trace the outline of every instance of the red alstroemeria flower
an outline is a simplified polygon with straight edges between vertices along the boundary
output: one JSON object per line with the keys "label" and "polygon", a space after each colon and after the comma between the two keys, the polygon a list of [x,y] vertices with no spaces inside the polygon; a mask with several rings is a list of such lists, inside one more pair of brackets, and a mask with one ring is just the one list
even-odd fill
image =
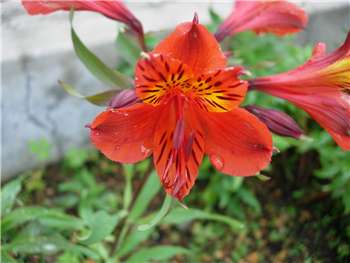
{"label": "red alstroemeria flower", "polygon": [[297,32],[306,27],[308,17],[302,9],[291,3],[286,1],[264,0],[253,1],[241,0],[235,1],[235,6],[232,12],[219,27],[215,35],[218,41],[223,40],[226,36],[233,35],[237,33],[249,30],[253,30],[257,33],[261,33],[270,32],[279,35],[283,35]]}
{"label": "red alstroemeria flower", "polygon": [[188,194],[194,183],[204,155],[208,155],[212,163],[219,171],[231,175],[244,176],[253,175],[269,164],[272,151],[272,139],[267,127],[254,116],[245,110],[238,107],[246,94],[247,82],[237,79],[242,69],[237,67],[226,67],[227,61],[216,40],[203,25],[198,24],[197,16],[194,21],[181,24],[150,53],[146,54],[137,62],[135,79],[136,95],[143,101],[120,109],[111,108],[100,114],[91,124],[91,140],[109,159],[124,163],[133,163],[144,159],[153,153],[154,166],[167,193],[181,200]]}
{"label": "red alstroemeria flower", "polygon": [[52,0],[21,0],[24,7],[30,15],[44,14],[48,14],[53,12],[62,10],[69,11],[73,8],[79,11],[90,11],[100,13],[107,17],[120,22],[125,23],[143,42],[143,28],[141,23],[121,1],[117,0]]}
{"label": "red alstroemeria flower", "polygon": [[344,44],[340,48],[329,54],[325,54],[325,44],[320,43],[315,46],[312,57],[303,65],[297,68],[287,72],[268,77],[262,77],[251,81],[251,88],[263,91],[275,96],[288,100],[304,110],[324,128],[327,130],[340,147],[346,150],[350,150],[350,31]]}

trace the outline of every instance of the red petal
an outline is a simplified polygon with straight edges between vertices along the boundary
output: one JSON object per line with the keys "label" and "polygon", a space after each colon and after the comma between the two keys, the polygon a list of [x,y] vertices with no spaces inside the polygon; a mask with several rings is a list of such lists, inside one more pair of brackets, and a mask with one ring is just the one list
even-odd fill
{"label": "red petal", "polygon": [[238,67],[231,67],[208,72],[194,77],[189,67],[184,64],[179,60],[157,53],[151,53],[145,58],[139,60],[136,69],[136,76],[135,80],[137,96],[146,103],[156,105],[164,102],[175,94],[182,94],[189,98],[194,99],[205,110],[219,112],[228,111],[238,106],[244,98],[247,88],[247,82],[239,79],[238,77],[242,69]]}
{"label": "red petal", "polygon": [[322,42],[320,42],[316,44],[313,49],[312,54],[312,58],[310,59],[315,59],[320,58],[320,57],[325,55],[326,53],[326,44]]}
{"label": "red petal", "polygon": [[103,112],[97,116],[90,126],[91,129],[90,136],[92,143],[105,155],[111,160],[126,163],[133,163],[144,159],[150,155],[152,147],[152,141],[157,113],[159,109],[154,107],[143,104],[136,104],[129,107],[116,110],[112,109]]}
{"label": "red petal", "polygon": [[202,107],[209,111],[216,112],[224,112],[229,111],[234,108],[238,107],[243,100],[245,96],[247,89],[247,82],[242,80],[238,80],[238,76],[241,71],[241,68],[235,67],[231,67],[222,69],[203,74],[198,77],[196,82],[193,82],[193,92]]}
{"label": "red petal", "polygon": [[30,15],[44,14],[48,14],[57,11],[62,10],[69,11],[72,7],[76,10],[89,11],[97,12],[102,14],[110,18],[124,23],[127,25],[142,38],[143,34],[142,24],[140,22],[121,1],[117,0],[103,0],[105,1],[87,0],[68,1],[60,0],[21,0],[24,7]]}
{"label": "red petal", "polygon": [[[313,55],[311,59],[311,62],[310,60],[305,64],[307,65],[311,65],[315,68],[320,68],[325,67],[339,60],[346,58],[350,58],[350,31],[349,31],[346,38],[344,42],[340,47],[329,54],[322,54],[322,49],[326,49],[325,44],[320,43],[316,44],[313,51]],[[322,48],[322,44],[325,46],[323,47]]]}
{"label": "red petal", "polygon": [[325,46],[323,43],[319,43],[314,47],[313,54],[307,62],[300,66],[292,70],[271,76],[258,78],[251,81],[252,87],[261,90],[271,93],[276,91],[279,92],[284,91],[288,93],[313,94],[343,90],[350,90],[350,32],[349,32],[345,41],[342,46],[341,46],[330,54],[324,54],[325,50]]}
{"label": "red petal", "polygon": [[179,60],[167,56],[162,54],[154,53],[152,54],[146,54],[147,57],[139,60],[136,67],[135,78],[136,93],[138,97],[148,104],[158,105],[165,98],[177,91],[186,92],[191,86],[190,82],[192,81],[192,72],[188,67]]}
{"label": "red petal", "polygon": [[191,106],[187,104],[183,106],[184,101],[178,100],[179,97],[172,100],[157,117],[158,121],[154,141],[154,152],[153,156],[156,169],[163,186],[167,193],[181,200],[188,194],[194,183],[198,173],[198,168],[202,160],[204,152],[204,146],[203,135],[198,122],[194,115]]}
{"label": "red petal", "polygon": [[214,36],[202,25],[195,22],[191,22],[183,23],[177,26],[174,32],[167,37],[156,47],[154,51],[159,53],[166,54],[172,57],[180,60],[191,68],[195,75],[212,69],[218,69],[226,66],[227,60]]}
{"label": "red petal", "polygon": [[[314,105],[308,105],[305,109],[312,117],[314,119],[330,134],[338,145],[344,150],[350,150],[350,96],[347,94],[343,94],[339,96],[344,98],[335,97],[331,95],[327,96],[323,96],[316,100],[315,96],[311,97],[313,103],[316,103],[315,107],[311,107]],[[321,103],[317,101],[321,99]]]}
{"label": "red petal", "polygon": [[288,100],[294,103],[299,107],[303,109],[310,114],[310,116],[318,122],[333,138],[339,146],[345,150],[350,150],[350,95],[340,92],[332,93],[305,95],[292,94],[288,95]]}
{"label": "red petal", "polygon": [[229,112],[221,113],[208,113],[205,120],[205,124],[207,128],[206,148],[206,152],[209,156],[212,163],[219,171],[229,175],[242,176],[247,176],[254,175],[267,166],[270,162],[272,151],[272,138],[270,133],[266,126],[253,115],[242,109],[238,108]]}
{"label": "red petal", "polygon": [[266,1],[262,0],[258,1],[249,1],[237,0],[234,9],[227,19],[221,24],[215,35],[219,41],[223,40],[226,36],[249,30],[253,30],[257,33],[266,32],[270,32],[281,35],[298,32],[306,26],[308,18],[303,10],[295,5],[286,1]]}

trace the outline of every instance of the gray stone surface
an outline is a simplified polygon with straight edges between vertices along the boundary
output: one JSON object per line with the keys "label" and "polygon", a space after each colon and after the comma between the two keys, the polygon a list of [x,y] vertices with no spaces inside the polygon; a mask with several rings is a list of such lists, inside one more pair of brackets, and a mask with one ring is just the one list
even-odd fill
{"label": "gray stone surface", "polygon": [[[312,44],[318,42],[325,42],[327,45],[329,51],[339,46],[345,39],[347,32],[350,31],[350,0],[347,3],[330,6],[325,4],[321,5],[324,8],[319,8],[317,12],[312,12],[312,15],[310,17],[310,21],[305,31],[298,34],[299,41],[303,44]],[[327,9],[326,7],[330,7]]]}
{"label": "gray stone surface", "polygon": [[[103,85],[93,78],[73,55],[71,51],[53,56],[44,56],[36,58],[21,57],[19,61],[8,61],[2,64],[2,93],[3,99],[1,104],[2,116],[2,173],[4,177],[32,168],[39,164],[37,157],[29,151],[28,142],[45,138],[52,146],[49,161],[57,160],[67,149],[87,145],[88,130],[83,125],[89,123],[101,108],[96,107],[78,99],[68,96],[59,86],[56,80],[61,79],[77,87],[83,92],[89,94],[93,88],[95,91],[103,89]],[[107,47],[102,49],[106,51]]]}
{"label": "gray stone surface", "polygon": [[[87,94],[108,88],[92,77],[79,61],[73,53],[69,33],[69,26],[66,13],[59,13],[49,16],[35,16],[31,17],[25,14],[18,1],[8,0],[2,4],[2,55],[1,59],[2,67],[1,75],[2,79],[1,87],[2,97],[1,105],[2,123],[1,154],[2,166],[2,179],[41,164],[38,160],[28,149],[28,142],[44,138],[53,145],[50,161],[58,160],[67,149],[89,145],[88,140],[88,130],[84,127],[101,109],[78,99],[66,95],[58,85],[56,80],[61,79],[75,86],[82,92]],[[350,28],[350,18],[349,1],[341,1],[325,1],[301,3],[311,14],[310,23],[306,31],[300,34],[299,38],[302,43],[313,43],[319,40],[327,42],[332,48],[344,40],[346,33]],[[206,1],[148,3],[144,1],[127,3],[145,25],[146,30],[155,30],[167,28],[171,28],[179,22],[191,20],[194,10],[198,12],[202,22],[208,21],[207,7],[211,4]],[[79,34],[85,43],[91,48],[111,67],[117,63],[116,51],[113,46],[113,40],[115,36],[115,23],[96,14],[86,13],[77,15],[75,23]],[[231,1],[211,1],[216,11],[224,15],[229,13],[232,5]]]}

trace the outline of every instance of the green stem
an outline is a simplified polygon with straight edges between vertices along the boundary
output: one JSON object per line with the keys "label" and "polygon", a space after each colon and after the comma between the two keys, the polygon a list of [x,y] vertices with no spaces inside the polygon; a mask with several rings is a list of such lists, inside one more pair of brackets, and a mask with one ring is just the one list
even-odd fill
{"label": "green stem", "polygon": [[113,254],[117,254],[116,253],[122,244],[125,238],[127,233],[129,230],[130,226],[128,222],[125,222],[125,223],[122,228],[120,232],[116,247],[114,252],[116,252]]}
{"label": "green stem", "polygon": [[[151,169],[147,172],[142,183],[135,193],[131,199],[132,192],[132,179],[134,171],[134,169],[130,170],[132,166],[123,166],[126,180],[126,188],[124,192],[124,196],[123,198],[124,200],[123,205],[125,210],[129,214],[130,210],[131,207],[133,207],[135,199],[139,194],[140,189],[141,189],[149,176],[151,172]],[[111,255],[116,255],[119,249],[123,243],[126,236],[131,226],[129,221],[128,219],[129,215],[128,215],[126,219],[124,221],[123,227],[122,227],[116,242],[113,246],[113,254]],[[119,258],[115,257],[115,261],[119,260],[117,259]]]}
{"label": "green stem", "polygon": [[123,200],[123,206],[125,210],[128,210],[132,200],[132,179],[134,171],[134,170],[133,166],[129,165],[124,165],[123,167],[124,171],[125,181],[125,186]]}
{"label": "green stem", "polygon": [[173,198],[169,195],[166,195],[166,196],[163,203],[161,208],[151,221],[149,223],[141,225],[139,225],[137,229],[140,231],[145,231],[151,228],[159,223],[166,215],[169,211],[172,203]]}

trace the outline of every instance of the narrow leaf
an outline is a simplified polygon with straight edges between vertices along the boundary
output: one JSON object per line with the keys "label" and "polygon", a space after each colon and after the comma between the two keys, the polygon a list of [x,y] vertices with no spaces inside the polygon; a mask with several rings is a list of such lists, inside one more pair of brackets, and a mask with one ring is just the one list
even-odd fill
{"label": "narrow leaf", "polygon": [[160,185],[159,179],[156,173],[157,172],[152,172],[148,178],[145,184],[141,190],[132,208],[128,217],[128,220],[133,221],[137,220],[144,212],[147,208],[149,204],[155,196],[159,191],[161,186]]}
{"label": "narrow leaf", "polygon": [[262,181],[268,181],[272,178],[265,175],[259,173],[259,174],[256,175],[257,178]]}
{"label": "narrow leaf", "polygon": [[26,254],[52,254],[56,253],[60,251],[69,251],[80,254],[84,255],[95,260],[99,260],[100,256],[96,252],[89,248],[78,245],[76,245],[62,237],[60,234],[53,234],[49,236],[26,236],[22,238],[18,238],[12,241],[11,243],[3,245],[2,249],[5,251],[10,251],[11,253]]}
{"label": "narrow leaf", "polygon": [[18,261],[13,258],[7,253],[3,251],[1,251],[1,262],[6,263],[4,262],[9,263],[18,263]]}
{"label": "narrow leaf", "polygon": [[81,229],[83,226],[83,221],[77,218],[63,213],[57,210],[43,208],[41,207],[21,207],[23,208],[18,208],[6,215],[3,219],[1,223],[2,231],[4,232],[25,223],[29,221],[38,220],[41,224],[55,228],[62,229]]}
{"label": "narrow leaf", "polygon": [[16,179],[9,182],[2,188],[1,195],[1,212],[2,216],[10,212],[13,206],[17,196],[21,189],[21,185],[24,177],[20,177]]}
{"label": "narrow leaf", "polygon": [[145,231],[140,231],[136,229],[135,229],[130,233],[122,244],[118,251],[117,250],[117,255],[119,258],[122,257],[131,252],[143,241],[147,239],[154,230],[154,228],[151,228]]}
{"label": "narrow leaf", "polygon": [[123,206],[126,211],[129,207],[131,203],[132,199],[132,179],[134,167],[133,165],[124,164],[123,167],[124,172],[125,184],[123,195]]}
{"label": "narrow leaf", "polygon": [[237,192],[237,194],[242,201],[243,202],[252,207],[256,212],[260,214],[261,212],[261,207],[259,202],[252,192],[245,188],[240,188]]}
{"label": "narrow leaf", "polygon": [[226,216],[207,212],[196,209],[175,208],[163,219],[162,223],[173,224],[181,224],[194,220],[211,220],[216,221],[227,224],[228,225],[234,230],[242,230],[245,228],[244,224],[236,220]]}
{"label": "narrow leaf", "polygon": [[111,234],[114,229],[116,226],[119,220],[119,215],[109,215],[107,212],[103,211],[98,211],[98,212],[90,215],[89,217],[85,218],[86,222],[89,227],[91,232],[88,236],[84,238],[80,238],[81,243],[88,245],[96,243],[104,239],[110,234]]}
{"label": "narrow leaf", "polygon": [[127,263],[133,263],[148,262],[156,260],[157,261],[163,261],[171,258],[177,255],[182,254],[188,254],[191,252],[190,251],[182,247],[176,246],[154,246],[154,247],[142,249],[136,252],[124,262]]}
{"label": "narrow leaf", "polygon": [[110,101],[120,90],[116,89],[113,89],[109,90],[93,95],[85,96],[80,93],[72,86],[62,81],[59,81],[59,83],[68,94],[75,97],[86,100],[91,103],[98,106],[107,106]]}
{"label": "narrow leaf", "polygon": [[129,63],[134,66],[139,58],[140,56],[141,50],[139,46],[135,41],[135,37],[134,39],[132,35],[127,34],[127,32],[126,32],[121,29],[120,31],[119,29],[118,35],[116,41],[116,46],[118,51],[120,51],[119,54]]}
{"label": "narrow leaf", "polygon": [[89,71],[98,79],[113,87],[116,86],[120,88],[128,88],[132,87],[132,83],[130,79],[125,75],[115,70],[111,69],[107,66],[95,55],[87,48],[79,38],[75,31],[73,27],[73,10],[70,14],[71,30],[71,36],[74,48],[76,54]]}

